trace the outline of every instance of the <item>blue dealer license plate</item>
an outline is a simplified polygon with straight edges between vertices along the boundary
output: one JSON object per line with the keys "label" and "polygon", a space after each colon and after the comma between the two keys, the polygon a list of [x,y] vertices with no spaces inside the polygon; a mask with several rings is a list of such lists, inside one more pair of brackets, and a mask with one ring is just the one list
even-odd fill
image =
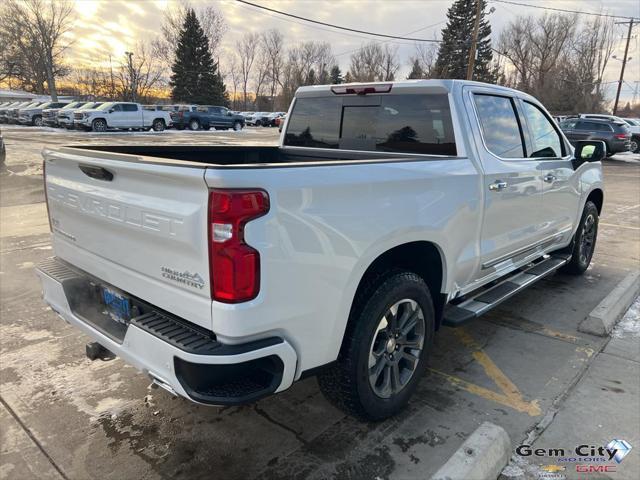
{"label": "blue dealer license plate", "polygon": [[127,324],[130,319],[130,303],[128,298],[110,289],[103,287],[102,293],[104,302],[108,312],[114,321]]}

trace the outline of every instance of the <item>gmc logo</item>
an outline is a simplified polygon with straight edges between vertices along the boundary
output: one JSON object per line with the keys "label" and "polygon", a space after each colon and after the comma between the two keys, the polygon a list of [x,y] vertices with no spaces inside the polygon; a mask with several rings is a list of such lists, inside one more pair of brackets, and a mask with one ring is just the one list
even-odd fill
{"label": "gmc logo", "polygon": [[616,472],[616,465],[576,465],[576,471],[582,473],[605,473]]}

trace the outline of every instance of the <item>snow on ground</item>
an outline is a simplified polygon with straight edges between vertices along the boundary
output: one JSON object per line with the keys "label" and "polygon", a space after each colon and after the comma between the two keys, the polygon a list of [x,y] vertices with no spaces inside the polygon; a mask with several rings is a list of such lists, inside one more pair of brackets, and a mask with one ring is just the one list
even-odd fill
{"label": "snow on ground", "polygon": [[640,337],[640,296],[635,299],[635,300],[619,323],[615,327],[611,334],[613,338],[633,337],[635,338]]}

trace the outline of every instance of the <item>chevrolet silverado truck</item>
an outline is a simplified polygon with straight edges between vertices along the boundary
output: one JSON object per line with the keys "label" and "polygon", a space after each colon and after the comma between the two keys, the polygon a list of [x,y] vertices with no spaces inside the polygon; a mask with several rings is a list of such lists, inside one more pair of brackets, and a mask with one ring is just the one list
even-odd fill
{"label": "chevrolet silverado truck", "polygon": [[328,399],[350,414],[375,421],[395,414],[407,404],[425,370],[435,334],[442,325],[456,327],[477,317],[558,269],[581,275],[591,262],[603,200],[602,160],[606,153],[600,141],[577,142],[574,149],[536,98],[508,88],[460,80],[413,80],[400,82],[300,87],[294,97],[278,146],[118,145],[64,147],[44,150],[44,176],[54,255],[38,267],[45,300],[56,313],[105,348],[148,375],[157,386],[201,404],[237,406],[287,389],[296,381],[314,374]]}
{"label": "chevrolet silverado truck", "polygon": [[96,132],[104,132],[110,129],[122,129],[147,130],[162,131],[170,125],[172,121],[169,112],[163,111],[152,111],[144,109],[142,105],[137,103],[123,102],[107,102],[94,109],[87,109],[79,110],[74,113],[74,125],[78,128],[86,130],[92,130]]}
{"label": "chevrolet silverado truck", "polygon": [[58,109],[65,106],[70,102],[48,102],[36,105],[26,108],[22,108],[19,110],[18,123],[25,125],[36,126],[43,126],[43,113],[45,109]]}

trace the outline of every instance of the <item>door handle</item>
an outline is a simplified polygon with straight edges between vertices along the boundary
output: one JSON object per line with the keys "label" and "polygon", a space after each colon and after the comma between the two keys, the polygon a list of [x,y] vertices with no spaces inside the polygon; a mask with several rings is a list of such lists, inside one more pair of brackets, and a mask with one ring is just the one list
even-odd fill
{"label": "door handle", "polygon": [[508,186],[507,182],[500,180],[496,180],[496,181],[489,185],[489,190],[492,191],[499,191],[503,190]]}
{"label": "door handle", "polygon": [[548,183],[550,183],[554,182],[557,178],[556,176],[550,173],[543,177],[543,180]]}

